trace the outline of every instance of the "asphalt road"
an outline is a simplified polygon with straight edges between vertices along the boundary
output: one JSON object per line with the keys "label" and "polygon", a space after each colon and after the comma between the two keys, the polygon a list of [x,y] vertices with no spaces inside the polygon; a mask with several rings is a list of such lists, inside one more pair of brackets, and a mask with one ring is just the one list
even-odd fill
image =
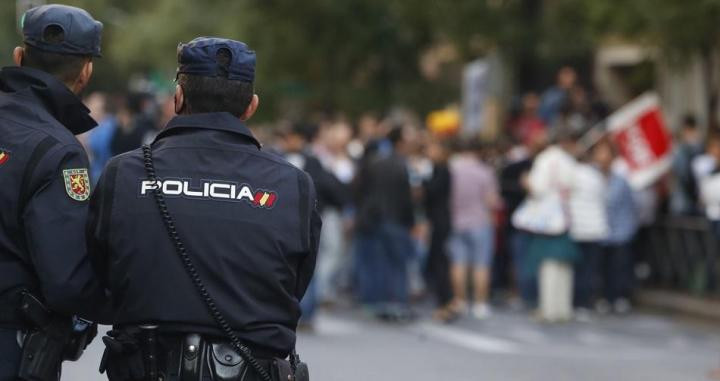
{"label": "asphalt road", "polygon": [[[357,311],[345,310],[322,314],[318,319],[315,332],[300,334],[299,351],[310,365],[312,381],[395,381],[399,380],[428,381],[446,380],[461,381],[615,381],[651,380],[656,381],[684,381],[707,380],[708,370],[720,366],[720,331],[716,327],[686,322],[648,313],[636,313],[627,317],[596,317],[589,323],[574,322],[563,325],[546,325],[537,323],[521,313],[496,312],[486,321],[464,318],[451,325],[442,325],[424,319],[405,325],[380,323]],[[96,372],[101,352],[101,342],[97,340],[80,362],[65,366],[63,380],[105,380]]]}

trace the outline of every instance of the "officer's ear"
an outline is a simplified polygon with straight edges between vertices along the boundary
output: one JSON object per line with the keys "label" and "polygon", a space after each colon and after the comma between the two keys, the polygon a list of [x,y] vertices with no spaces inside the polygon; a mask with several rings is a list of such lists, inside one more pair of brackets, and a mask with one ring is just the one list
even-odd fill
{"label": "officer's ear", "polygon": [[253,116],[257,109],[259,105],[259,98],[257,94],[253,94],[252,100],[248,106],[245,111],[240,117],[241,121],[245,121],[249,119]]}
{"label": "officer's ear", "polygon": [[177,115],[180,115],[184,108],[184,92],[182,86],[178,85],[177,83],[174,95],[174,110]]}
{"label": "officer's ear", "polygon": [[13,53],[13,61],[17,66],[21,66],[24,53],[24,48],[19,46],[14,48]]}
{"label": "officer's ear", "polygon": [[88,84],[92,75],[93,71],[93,64],[92,59],[88,59],[80,73],[78,77],[70,86],[71,90],[76,94],[80,94],[82,91]]}

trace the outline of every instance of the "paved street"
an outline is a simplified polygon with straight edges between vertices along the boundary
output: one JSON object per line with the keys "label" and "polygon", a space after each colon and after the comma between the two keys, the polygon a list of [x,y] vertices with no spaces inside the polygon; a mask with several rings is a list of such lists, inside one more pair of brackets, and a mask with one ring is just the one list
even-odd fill
{"label": "paved street", "polygon": [[[312,381],[408,380],[499,381],[630,381],[638,380],[671,381],[705,380],[708,370],[720,364],[720,336],[716,327],[687,323],[656,315],[637,313],[630,317],[597,317],[590,323],[573,323],[565,325],[540,325],[520,313],[496,312],[488,321],[479,322],[464,318],[452,325],[440,325],[424,319],[410,325],[387,325],[365,317],[359,312],[343,311],[320,316],[315,334],[301,334],[299,340],[301,353],[311,366]],[[81,362],[66,367],[63,380],[103,380],[96,370],[101,351],[98,339]]]}

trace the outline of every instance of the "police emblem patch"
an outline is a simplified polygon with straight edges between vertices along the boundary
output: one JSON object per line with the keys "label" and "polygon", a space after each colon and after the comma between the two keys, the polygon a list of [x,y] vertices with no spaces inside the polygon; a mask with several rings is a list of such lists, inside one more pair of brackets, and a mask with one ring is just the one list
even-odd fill
{"label": "police emblem patch", "polygon": [[2,165],[6,163],[9,160],[10,156],[9,152],[4,150],[0,149],[0,165]]}
{"label": "police emblem patch", "polygon": [[70,198],[79,201],[86,201],[90,195],[90,184],[88,172],[87,168],[80,168],[76,169],[69,169],[63,170],[63,175],[66,192]]}

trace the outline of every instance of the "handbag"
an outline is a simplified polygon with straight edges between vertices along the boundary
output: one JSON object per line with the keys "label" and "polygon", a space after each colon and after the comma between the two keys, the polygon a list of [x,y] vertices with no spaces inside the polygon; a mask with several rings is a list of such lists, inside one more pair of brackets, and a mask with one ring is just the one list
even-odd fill
{"label": "handbag", "polygon": [[558,193],[552,193],[537,197],[528,196],[515,211],[512,216],[512,225],[517,229],[537,234],[550,235],[560,235],[566,233],[569,228],[569,221],[562,199]]}

